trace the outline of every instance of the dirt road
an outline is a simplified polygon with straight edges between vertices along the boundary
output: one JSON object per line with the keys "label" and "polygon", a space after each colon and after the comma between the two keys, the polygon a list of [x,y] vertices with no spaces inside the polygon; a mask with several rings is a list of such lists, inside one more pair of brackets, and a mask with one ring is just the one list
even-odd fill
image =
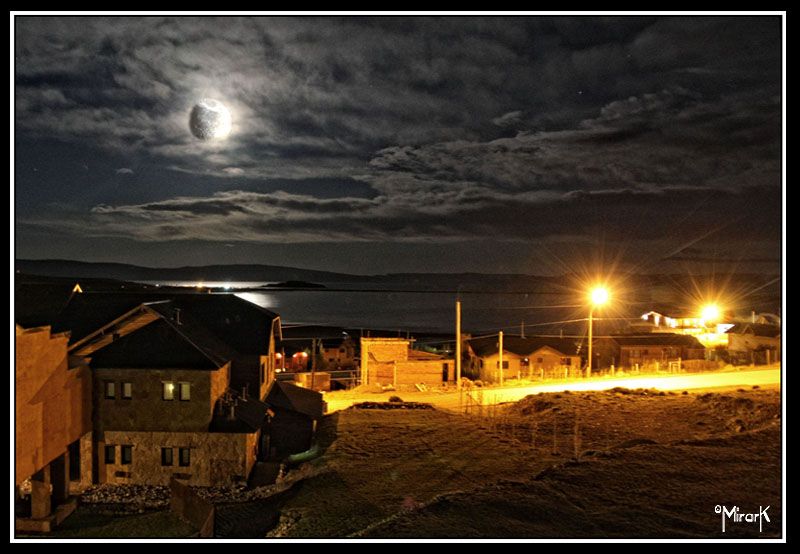
{"label": "dirt road", "polygon": [[[675,391],[724,388],[728,387],[779,386],[781,382],[781,367],[771,367],[766,369],[748,369],[703,373],[662,375],[656,376],[628,376],[621,378],[611,378],[605,377],[574,381],[551,382],[519,387],[486,387],[481,390],[473,388],[471,393],[473,400],[487,404],[493,404],[518,401],[528,395],[547,392],[607,390],[617,387],[632,389],[642,388]],[[405,401],[428,402],[440,409],[451,410],[458,410],[465,400],[455,390],[444,392],[412,392],[358,393],[351,391],[336,391],[325,395],[329,413],[344,409],[356,403],[368,401],[384,401],[393,395],[400,395]]]}

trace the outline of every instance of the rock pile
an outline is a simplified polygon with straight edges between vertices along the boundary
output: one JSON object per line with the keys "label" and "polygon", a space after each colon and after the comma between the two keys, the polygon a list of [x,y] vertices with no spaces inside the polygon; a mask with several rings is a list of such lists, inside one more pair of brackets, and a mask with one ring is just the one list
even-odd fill
{"label": "rock pile", "polygon": [[427,403],[413,402],[362,402],[353,405],[352,409],[376,409],[389,410],[393,409],[414,410],[427,410],[434,409],[432,405]]}

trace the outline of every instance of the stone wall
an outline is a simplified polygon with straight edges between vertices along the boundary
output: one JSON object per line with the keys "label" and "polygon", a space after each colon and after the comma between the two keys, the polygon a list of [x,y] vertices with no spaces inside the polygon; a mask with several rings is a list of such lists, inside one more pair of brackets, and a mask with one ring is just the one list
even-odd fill
{"label": "stone wall", "polygon": [[66,452],[69,444],[79,439],[91,430],[91,375],[86,365],[71,365],[67,353],[68,334],[51,334],[49,327],[26,329],[16,327],[15,392],[15,480],[17,484],[26,479]]}
{"label": "stone wall", "polygon": [[[207,429],[212,417],[215,403],[228,386],[230,363],[217,370],[181,369],[94,369],[95,431],[202,431]],[[175,382],[174,400],[163,400],[163,381]],[[180,400],[179,382],[191,383],[191,398],[187,401]],[[105,399],[105,384],[108,380],[115,383],[116,399]],[[122,399],[122,382],[132,383],[132,399]]]}
{"label": "stone wall", "polygon": [[773,361],[780,359],[781,337],[764,337],[747,334],[728,333],[728,349],[734,351],[747,352],[755,350],[764,349],[775,350],[772,355]]}
{"label": "stone wall", "polygon": [[[454,360],[441,358],[431,359],[409,359],[410,340],[395,338],[361,338],[361,375],[362,383],[387,385],[391,384],[400,385],[410,385],[421,383],[428,385],[440,385],[454,376]],[[444,364],[448,364],[447,378],[444,372]]]}
{"label": "stone wall", "polygon": [[[255,449],[260,433],[214,433],[107,431],[100,436],[96,449],[99,455],[98,472],[100,482],[130,484],[168,485],[171,477],[175,476],[194,486],[220,486],[247,479],[255,461]],[[161,466],[161,451],[163,447],[173,448],[173,462],[171,466]],[[121,464],[121,445],[133,445],[131,464]],[[115,445],[115,464],[106,464],[104,455],[105,445]],[[190,448],[190,465],[186,467],[180,466],[179,448]]]}

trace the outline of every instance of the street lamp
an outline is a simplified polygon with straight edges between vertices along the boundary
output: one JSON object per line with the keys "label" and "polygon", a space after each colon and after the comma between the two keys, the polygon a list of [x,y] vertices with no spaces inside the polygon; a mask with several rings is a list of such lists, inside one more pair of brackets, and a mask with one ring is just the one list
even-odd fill
{"label": "street lamp", "polygon": [[720,311],[719,307],[715,304],[709,304],[702,307],[701,312],[701,318],[704,324],[712,323],[718,321],[720,318]]}
{"label": "street lamp", "polygon": [[592,289],[590,296],[589,326],[588,333],[588,355],[587,378],[591,377],[592,367],[592,353],[593,331],[593,309],[604,304],[608,301],[609,296],[608,291],[603,287],[599,286]]}

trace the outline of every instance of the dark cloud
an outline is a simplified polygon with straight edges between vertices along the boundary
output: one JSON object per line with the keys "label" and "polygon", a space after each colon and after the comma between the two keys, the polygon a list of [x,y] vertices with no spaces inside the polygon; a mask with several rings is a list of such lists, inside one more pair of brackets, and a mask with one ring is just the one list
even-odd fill
{"label": "dark cloud", "polygon": [[[128,173],[135,187],[64,184],[68,156],[46,160],[19,153],[17,162],[46,167],[47,180],[17,168],[17,187],[36,182],[35,200],[17,200],[25,209],[18,232],[34,227],[86,237],[134,237],[137,241],[192,240],[225,244],[262,241],[304,242],[359,241],[410,243],[434,240],[580,240],[603,228],[621,239],[648,241],[673,236],[678,219],[694,237],[729,221],[766,221],[750,208],[781,190],[781,108],[780,17],[546,17],[370,18],[15,17],[15,96],[17,140],[30,143],[57,141],[87,160],[114,160],[108,172]],[[225,142],[199,142],[187,131],[189,109],[202,96],[223,100],[234,115],[233,133]],[[67,198],[65,188],[81,190],[69,208],[49,207],[43,198]],[[751,232],[778,242],[779,229],[768,222]],[[700,203],[707,210],[704,220],[689,217]],[[779,218],[775,203],[761,211]]]}

